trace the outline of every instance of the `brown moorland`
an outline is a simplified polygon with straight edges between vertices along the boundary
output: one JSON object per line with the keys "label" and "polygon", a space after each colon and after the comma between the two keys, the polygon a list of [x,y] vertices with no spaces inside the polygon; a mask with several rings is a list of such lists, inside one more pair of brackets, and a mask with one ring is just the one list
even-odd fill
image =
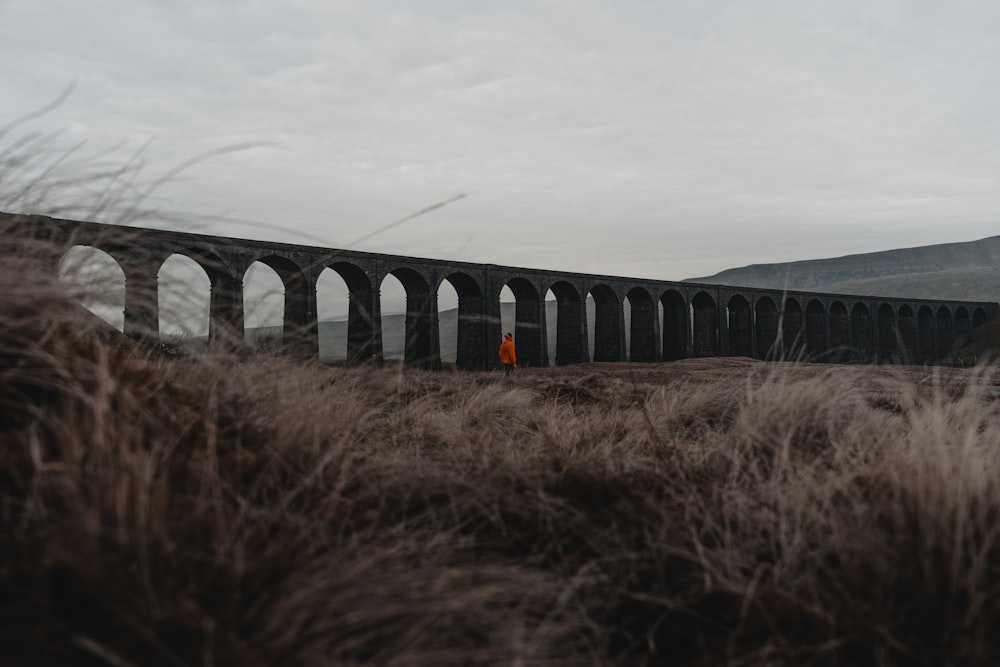
{"label": "brown moorland", "polygon": [[989,665],[1000,663],[1000,407],[980,392],[997,379],[994,368],[837,366],[712,358],[650,365],[596,364],[502,374],[340,368],[286,358],[222,353],[166,361],[107,335],[41,270],[35,249],[0,264],[0,662],[10,665],[649,664],[708,665]]}

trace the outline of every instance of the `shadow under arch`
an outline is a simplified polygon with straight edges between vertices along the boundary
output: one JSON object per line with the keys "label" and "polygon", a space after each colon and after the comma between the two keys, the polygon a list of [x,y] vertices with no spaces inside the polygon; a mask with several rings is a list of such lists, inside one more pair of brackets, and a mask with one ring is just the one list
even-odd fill
{"label": "shadow under arch", "polygon": [[779,345],[779,319],[777,306],[774,300],[766,296],[757,299],[754,307],[757,344],[756,349],[756,358],[764,360],[773,360],[779,358],[781,353]]}
{"label": "shadow under arch", "polygon": [[439,290],[442,283],[447,282],[454,288],[458,298],[456,333],[456,367],[465,370],[481,370],[486,368],[486,356],[487,352],[484,290],[476,279],[466,273],[454,272],[444,277],[435,291]]}
{"label": "shadow under arch", "polygon": [[815,361],[827,361],[829,357],[829,344],[827,330],[827,313],[823,304],[817,299],[812,299],[807,303],[805,317],[805,332],[806,354],[809,359]]}
{"label": "shadow under arch", "polygon": [[936,356],[939,359],[946,358],[951,352],[953,348],[955,335],[954,328],[954,323],[952,311],[946,306],[942,305],[938,309],[935,315],[937,333]]}
{"label": "shadow under arch", "polygon": [[904,304],[898,308],[897,317],[897,330],[898,338],[897,343],[899,351],[900,361],[903,363],[910,363],[917,353],[918,345],[918,335],[916,318],[913,309],[908,304]]}
{"label": "shadow under arch", "polygon": [[692,338],[692,349],[694,357],[707,357],[719,355],[718,319],[717,306],[714,298],[707,291],[700,291],[693,298],[691,302],[692,324],[691,332]]}
{"label": "shadow under arch", "polygon": [[726,305],[729,342],[729,352],[731,356],[753,357],[753,339],[752,320],[750,304],[746,297],[740,294],[731,296]]}
{"label": "shadow under arch", "polygon": [[865,363],[871,363],[876,359],[874,345],[871,314],[869,308],[863,303],[858,302],[851,308],[851,327],[853,343],[853,359],[858,362]]}
{"label": "shadow under arch", "polygon": [[851,338],[850,327],[850,320],[846,305],[840,301],[834,301],[829,308],[829,323],[830,339],[828,360],[833,363],[841,363],[849,359]]}
{"label": "shadow under arch", "polygon": [[899,350],[896,323],[896,312],[889,303],[881,303],[876,313],[877,327],[878,359],[880,363],[892,363],[897,359]]}
{"label": "shadow under arch", "polygon": [[957,352],[967,345],[971,341],[972,335],[972,321],[967,308],[962,305],[955,310],[954,319],[954,323],[955,341],[953,345],[953,350]]}
{"label": "shadow under arch", "polygon": [[588,362],[589,358],[585,321],[586,313],[585,303],[576,287],[565,281],[556,281],[549,288],[556,298],[556,338],[554,363],[558,366]]}
{"label": "shadow under arch", "polygon": [[662,356],[665,361],[676,360],[686,358],[689,337],[688,332],[689,313],[687,304],[683,295],[676,290],[668,290],[661,295],[660,299],[663,309],[662,332]]}
{"label": "shadow under arch", "polygon": [[781,319],[781,358],[785,360],[799,360],[803,355],[806,343],[805,338],[803,311],[799,301],[793,297],[786,297],[783,303]]}
{"label": "shadow under arch", "polygon": [[[518,365],[529,366],[548,366],[548,358],[545,314],[543,302],[536,286],[525,278],[515,277],[505,283],[516,299],[515,312],[514,339],[516,344]],[[499,292],[492,298],[499,302]]]}
{"label": "shadow under arch", "polygon": [[623,304],[619,300],[613,289],[604,284],[597,284],[590,289],[588,294],[593,297],[595,308],[593,362],[619,362],[625,360],[625,348]]}
{"label": "shadow under arch", "polygon": [[649,291],[641,287],[634,287],[626,295],[630,306],[629,345],[628,360],[632,362],[655,362],[657,358],[657,334],[656,327],[657,309],[653,298]]}
{"label": "shadow under arch", "polygon": [[936,333],[935,326],[934,314],[931,308],[926,305],[922,305],[917,312],[917,346],[916,359],[918,363],[928,363],[935,360],[937,347],[935,337]]}

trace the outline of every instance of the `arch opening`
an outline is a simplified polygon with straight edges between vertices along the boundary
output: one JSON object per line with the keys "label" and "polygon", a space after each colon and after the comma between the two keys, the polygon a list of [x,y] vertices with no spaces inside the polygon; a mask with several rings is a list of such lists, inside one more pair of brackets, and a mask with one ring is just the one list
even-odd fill
{"label": "arch opening", "polygon": [[249,266],[243,276],[245,309],[244,314],[244,338],[249,346],[257,351],[274,352],[281,350],[285,328],[285,286],[280,275],[267,262],[257,261]]}
{"label": "arch opening", "polygon": [[383,342],[383,359],[401,359],[406,366],[428,369],[440,369],[440,352],[437,321],[437,292],[432,292],[426,279],[414,269],[403,267],[387,272],[380,287],[380,300]]}
{"label": "arch opening", "polygon": [[73,246],[67,250],[59,262],[58,271],[59,280],[70,297],[99,318],[119,331],[124,331],[126,280],[124,271],[118,262],[109,254],[102,250],[88,246]]}
{"label": "arch opening", "polygon": [[346,282],[337,270],[326,267],[321,272],[316,283],[319,357],[326,360],[346,361],[348,356],[348,334],[350,299],[350,291]]}
{"label": "arch opening", "polygon": [[731,297],[726,305],[727,326],[729,338],[729,355],[734,356],[753,357],[753,335],[751,311],[749,301],[742,295],[738,294]]}
{"label": "arch opening", "polygon": [[172,254],[160,265],[157,277],[158,317],[161,340],[193,350],[203,350],[206,346],[210,330],[212,281],[203,266],[190,257],[180,254]]}
{"label": "arch opening", "polygon": [[454,363],[457,368],[468,370],[482,369],[486,367],[486,336],[485,307],[482,288],[474,278],[466,274],[456,272],[444,277],[438,288],[439,334],[442,362]]}

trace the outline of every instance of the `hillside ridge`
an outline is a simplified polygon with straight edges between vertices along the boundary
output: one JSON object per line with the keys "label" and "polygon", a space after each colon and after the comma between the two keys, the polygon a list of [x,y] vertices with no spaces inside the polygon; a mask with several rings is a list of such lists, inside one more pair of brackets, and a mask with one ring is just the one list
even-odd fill
{"label": "hillside ridge", "polygon": [[745,287],[804,290],[918,298],[939,298],[961,300],[1000,301],[1000,236],[991,236],[980,240],[921,246],[825,258],[778,263],[753,264],[725,270],[711,276],[692,278],[686,281]]}

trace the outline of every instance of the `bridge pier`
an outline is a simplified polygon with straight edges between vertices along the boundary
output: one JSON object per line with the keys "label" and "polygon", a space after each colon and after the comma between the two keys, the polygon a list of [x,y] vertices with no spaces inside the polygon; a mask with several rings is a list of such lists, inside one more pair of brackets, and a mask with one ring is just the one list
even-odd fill
{"label": "bridge pier", "polygon": [[282,343],[284,351],[298,356],[318,358],[319,343],[318,336],[318,321],[315,282],[302,273],[295,273],[285,277],[284,321]]}
{"label": "bridge pier", "polygon": [[441,368],[439,333],[438,301],[436,292],[408,293],[406,300],[407,304],[405,326],[405,366],[430,370],[437,370]]}
{"label": "bridge pier", "polygon": [[629,360],[636,362],[655,362],[657,358],[657,309],[654,302],[650,296],[640,290],[634,290],[629,294],[629,299],[631,311]]}
{"label": "bridge pier", "polygon": [[483,298],[482,294],[475,294],[465,295],[458,293],[458,300],[457,345],[456,367],[465,370],[481,370],[487,368],[486,331]]}
{"label": "bridge pier", "polygon": [[152,261],[125,261],[119,263],[125,275],[125,301],[123,330],[126,335],[134,339],[159,340],[158,273],[160,264]]}
{"label": "bridge pier", "polygon": [[377,291],[370,289],[349,289],[348,302],[347,345],[346,358],[347,364],[354,365],[372,363],[378,365],[382,364],[382,346],[381,313]]}
{"label": "bridge pier", "polygon": [[544,367],[548,366],[546,323],[544,308],[544,301],[536,297],[521,296],[517,298],[515,313],[515,328],[514,335],[517,351],[518,365],[538,367]]}
{"label": "bridge pier", "polygon": [[213,271],[210,275],[209,342],[212,347],[241,347],[245,346],[243,283],[243,279]]}

